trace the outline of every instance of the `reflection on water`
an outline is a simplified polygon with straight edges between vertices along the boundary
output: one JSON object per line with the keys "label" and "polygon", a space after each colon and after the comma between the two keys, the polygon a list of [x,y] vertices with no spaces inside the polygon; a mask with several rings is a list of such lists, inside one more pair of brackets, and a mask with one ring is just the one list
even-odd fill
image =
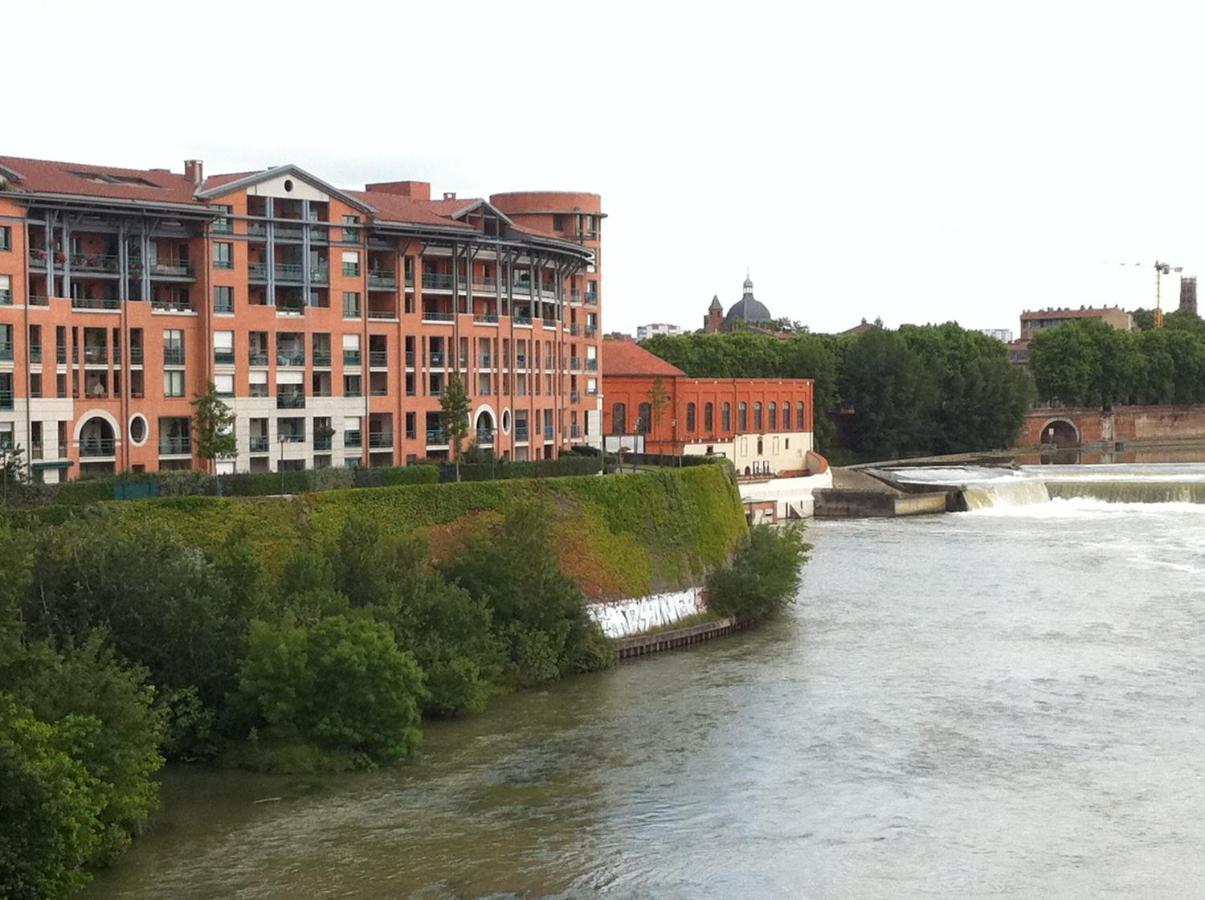
{"label": "reflection on water", "polygon": [[823,522],[810,531],[816,547],[799,606],[781,622],[721,641],[499,700],[485,714],[430,728],[421,761],[387,771],[335,778],[270,778],[231,773],[172,771],[165,777],[165,808],[152,831],[89,891],[92,897],[446,897],[490,894],[755,897],[940,895],[1177,896],[1199,894],[1205,881],[1204,756],[1205,716],[1205,505],[1107,503],[1080,498],[919,519]]}

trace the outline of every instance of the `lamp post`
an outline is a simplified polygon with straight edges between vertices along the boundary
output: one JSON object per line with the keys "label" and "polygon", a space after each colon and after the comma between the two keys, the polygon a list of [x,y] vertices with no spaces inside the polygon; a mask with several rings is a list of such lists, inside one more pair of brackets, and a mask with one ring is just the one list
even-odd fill
{"label": "lamp post", "polygon": [[278,471],[280,475],[281,487],[281,496],[285,495],[285,478],[283,466],[284,456],[284,447],[287,440],[283,431],[278,433],[279,454],[278,465]]}

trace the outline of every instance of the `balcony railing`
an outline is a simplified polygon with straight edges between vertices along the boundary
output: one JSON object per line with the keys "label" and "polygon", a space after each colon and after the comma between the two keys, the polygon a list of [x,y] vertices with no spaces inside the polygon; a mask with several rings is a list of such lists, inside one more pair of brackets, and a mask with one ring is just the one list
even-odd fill
{"label": "balcony railing", "polygon": [[305,349],[287,349],[277,348],[277,365],[284,367],[305,367]]}
{"label": "balcony railing", "polygon": [[312,351],[312,363],[314,367],[327,368],[331,366],[332,355],[330,349],[316,349]]}
{"label": "balcony railing", "polygon": [[252,281],[267,281],[267,267],[265,263],[259,262],[251,262],[248,266],[248,278]]}
{"label": "balcony railing", "polygon": [[360,448],[362,444],[361,430],[356,430],[348,430],[344,431],[343,443],[345,448]]}
{"label": "balcony railing", "polygon": [[194,277],[194,270],[192,264],[186,260],[157,260],[150,267],[151,276],[170,277]]}
{"label": "balcony railing", "polygon": [[115,255],[81,254],[73,254],[70,259],[72,272],[109,273],[117,274],[119,267],[119,257]]}
{"label": "balcony railing", "polygon": [[42,363],[42,347],[39,345],[31,345],[29,349],[29,359],[30,363]]}
{"label": "balcony railing", "polygon": [[431,366],[439,366],[441,367],[445,365],[446,355],[444,351],[432,351],[429,355],[429,361]]}
{"label": "balcony railing", "polygon": [[548,441],[554,439],[554,430],[552,426],[546,426],[543,432],[544,436],[544,440]]}
{"label": "balcony railing", "polygon": [[278,299],[276,305],[277,314],[299,316],[304,314],[305,308],[304,303]]}
{"label": "balcony railing", "polygon": [[0,410],[12,410],[14,407],[14,400],[13,391],[10,389],[0,389]]}
{"label": "balcony railing", "polygon": [[91,310],[116,310],[120,309],[120,301],[116,298],[90,298],[76,297],[71,300],[72,309]]}
{"label": "balcony railing", "polygon": [[55,459],[67,458],[67,448],[65,444],[58,443],[54,442],[44,443],[40,441],[31,441],[30,458],[34,460]]}
{"label": "balcony railing", "polygon": [[306,439],[305,431],[293,431],[281,430],[278,434],[278,440],[282,443],[304,443]]}
{"label": "balcony railing", "polygon": [[388,350],[370,350],[369,354],[370,366],[375,367],[388,367]]}
{"label": "balcony railing", "polygon": [[233,350],[215,350],[214,355],[214,363],[220,365],[233,365],[235,361],[235,355]]}
{"label": "balcony railing", "polygon": [[570,390],[570,403],[577,403],[581,401],[581,395],[580,391],[576,390]]}
{"label": "balcony railing", "polygon": [[260,436],[251,436],[249,442],[249,451],[252,453],[265,453],[269,451],[270,444],[268,436],[262,435]]}
{"label": "balcony railing", "polygon": [[248,353],[248,364],[252,366],[267,366],[269,363],[269,356],[266,350],[257,349],[251,348]]}
{"label": "balcony railing", "polygon": [[214,304],[214,312],[229,314],[234,312],[234,305],[232,299],[215,299]]}
{"label": "balcony railing", "polygon": [[374,384],[370,384],[370,396],[375,397],[379,397],[388,396],[389,391],[387,385]]}
{"label": "balcony railing", "polygon": [[163,353],[165,365],[181,366],[185,364],[185,352],[183,348],[177,348],[165,347]]}
{"label": "balcony railing", "polygon": [[474,315],[474,321],[481,323],[494,324],[498,323],[499,319],[498,315],[489,313],[480,313]]}
{"label": "balcony railing", "polygon": [[301,409],[305,408],[306,398],[303,392],[278,392],[276,405],[278,409]]}
{"label": "balcony railing", "polygon": [[310,278],[311,284],[319,284],[324,285],[329,283],[329,268],[326,266],[317,266],[310,269]]}
{"label": "balcony railing", "polygon": [[598,365],[597,359],[587,359],[585,362],[585,369],[588,371],[597,371]]}
{"label": "balcony railing", "polygon": [[529,438],[528,426],[525,424],[521,424],[517,423],[515,426],[515,440],[521,442],[526,442]]}
{"label": "balcony railing", "polygon": [[557,319],[546,316],[543,319],[543,324],[545,328],[555,328],[557,325]]}
{"label": "balcony railing", "polygon": [[423,272],[422,285],[424,289],[445,290],[450,290],[452,287],[453,277],[451,274]]}
{"label": "balcony railing", "polygon": [[191,438],[188,436],[175,436],[173,437],[161,437],[159,443],[159,455],[182,455],[191,454]]}
{"label": "balcony railing", "polygon": [[368,319],[387,320],[396,319],[397,317],[395,309],[387,308],[372,308],[370,307],[368,311]]}
{"label": "balcony railing", "polygon": [[36,294],[30,294],[27,301],[29,306],[34,306],[45,307],[49,306],[49,299],[47,296]]}
{"label": "balcony railing", "polygon": [[274,230],[274,237],[286,240],[301,240],[303,235],[303,228],[299,225],[285,225],[277,223]]}
{"label": "balcony railing", "polygon": [[426,441],[427,445],[444,445],[448,444],[448,436],[446,430],[440,428],[435,429],[428,429],[426,433]]}
{"label": "balcony railing", "polygon": [[486,368],[490,368],[492,364],[492,356],[488,353],[483,353],[479,355],[479,367]]}
{"label": "balcony railing", "polygon": [[344,349],[343,354],[343,361],[344,365],[357,366],[361,365],[361,351],[355,350]]}
{"label": "balcony railing", "polygon": [[156,299],[151,301],[151,306],[153,310],[171,312],[191,312],[195,309],[190,299]]}
{"label": "balcony railing", "polygon": [[329,243],[329,228],[322,226],[311,226],[310,231],[310,242]]}
{"label": "balcony railing", "polygon": [[393,445],[393,436],[391,432],[369,432],[369,448],[391,448]]}
{"label": "balcony railing", "polygon": [[405,363],[406,367],[413,368],[415,364],[415,355],[414,351],[407,351],[405,354]]}
{"label": "balcony railing", "polygon": [[313,442],[313,449],[316,451],[330,451],[332,446],[332,440],[330,435],[315,435]]}
{"label": "balcony railing", "polygon": [[443,312],[425,309],[422,314],[422,320],[436,322],[453,322],[455,319],[455,314],[451,312]]}
{"label": "balcony railing", "polygon": [[267,235],[267,224],[264,222],[248,222],[247,227],[247,232],[248,236],[262,237]]}
{"label": "balcony railing", "polygon": [[370,289],[397,289],[397,278],[394,272],[386,270],[370,270],[367,279],[367,284]]}
{"label": "balcony railing", "polygon": [[282,282],[297,283],[301,283],[303,275],[303,268],[302,264],[281,263],[274,264],[274,272],[276,280]]}
{"label": "balcony railing", "polygon": [[7,289],[0,290],[0,306],[9,306],[13,305],[13,297],[11,289]]}
{"label": "balcony railing", "polygon": [[580,370],[582,366],[581,365],[582,360],[578,357],[571,357],[570,362],[570,368],[574,370]]}
{"label": "balcony railing", "polygon": [[476,443],[479,445],[489,445],[494,443],[494,430],[487,428],[478,428],[476,431]]}
{"label": "balcony railing", "polygon": [[107,364],[108,360],[108,351],[106,347],[91,347],[85,346],[83,350],[83,356],[85,364]]}
{"label": "balcony railing", "polygon": [[584,300],[585,304],[589,306],[596,306],[598,303],[598,295],[595,293],[585,293]]}
{"label": "balcony railing", "polygon": [[111,437],[80,437],[80,456],[85,458],[104,457],[111,457],[115,455],[115,439]]}
{"label": "balcony railing", "polygon": [[131,365],[142,365],[144,358],[144,351],[142,346],[135,346],[130,348],[129,354]]}

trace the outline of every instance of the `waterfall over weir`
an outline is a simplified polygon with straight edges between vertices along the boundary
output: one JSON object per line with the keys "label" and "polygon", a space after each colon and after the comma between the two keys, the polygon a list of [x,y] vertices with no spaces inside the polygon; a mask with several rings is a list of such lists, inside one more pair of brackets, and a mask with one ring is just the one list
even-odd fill
{"label": "waterfall over weir", "polygon": [[896,469],[892,474],[900,481],[929,485],[961,488],[968,510],[1029,506],[1057,501],[1089,500],[1114,504],[1205,503],[1205,464],[1122,465],[1040,466],[1004,468],[962,466]]}

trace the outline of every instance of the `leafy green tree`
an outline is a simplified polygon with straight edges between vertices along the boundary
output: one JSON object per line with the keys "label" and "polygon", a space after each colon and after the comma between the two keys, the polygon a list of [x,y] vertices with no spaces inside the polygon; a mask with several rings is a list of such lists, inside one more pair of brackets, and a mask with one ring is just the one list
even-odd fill
{"label": "leafy green tree", "polygon": [[727,564],[712,571],[707,580],[708,608],[718,614],[749,622],[760,620],[794,602],[800,585],[801,571],[811,547],[804,541],[802,528],[790,527],[777,530],[765,525],[754,526]]}
{"label": "leafy green tree", "polygon": [[644,424],[647,430],[654,431],[659,428],[662,413],[670,402],[670,396],[663,379],[659,376],[654,379],[647,393],[652,421]]}
{"label": "leafy green tree", "polygon": [[[234,411],[219,397],[214,382],[208,381],[205,393],[196,395],[192,403],[194,408],[193,425],[196,454],[210,463],[212,468],[217,460],[237,458],[237,445],[234,427],[236,419]],[[220,477],[216,482],[219,495],[221,491]]]}
{"label": "leafy green tree", "polygon": [[487,606],[507,660],[511,680],[528,686],[574,672],[600,669],[613,663],[613,651],[598,627],[587,614],[585,597],[574,581],[561,570],[553,546],[549,528],[550,509],[540,503],[524,503],[510,510],[501,526],[493,534],[475,537],[445,568],[446,574],[475,598],[481,599]]}
{"label": "leafy green tree", "polygon": [[327,749],[358,754],[377,764],[409,757],[419,745],[419,706],[426,698],[421,670],[411,654],[399,650],[388,626],[361,616],[335,615],[304,626],[288,615],[280,624],[257,620],[251,623],[248,655],[241,670],[239,689],[244,699],[254,708],[271,736],[283,740],[301,739]]}
{"label": "leafy green tree", "polygon": [[27,480],[27,467],[24,458],[24,450],[19,446],[0,447],[0,504],[8,505],[10,489],[17,488]]}
{"label": "leafy green tree", "polygon": [[841,378],[840,392],[848,408],[848,434],[851,448],[880,459],[894,458],[911,451],[925,450],[932,435],[938,388],[934,373],[926,368],[899,333],[876,328],[859,335],[846,352]]}
{"label": "leafy green tree", "polygon": [[445,391],[440,400],[441,414],[441,424],[448,437],[455,461],[456,480],[460,482],[460,460],[462,444],[469,431],[470,400],[463,382],[458,374],[454,373],[449,378]]}
{"label": "leafy green tree", "polygon": [[66,896],[90,880],[85,867],[100,842],[99,816],[104,804],[96,779],[78,758],[87,744],[99,730],[100,723],[88,717],[70,717],[53,726],[39,719],[27,706],[17,703],[11,695],[0,691],[0,895],[13,900],[39,900]]}

